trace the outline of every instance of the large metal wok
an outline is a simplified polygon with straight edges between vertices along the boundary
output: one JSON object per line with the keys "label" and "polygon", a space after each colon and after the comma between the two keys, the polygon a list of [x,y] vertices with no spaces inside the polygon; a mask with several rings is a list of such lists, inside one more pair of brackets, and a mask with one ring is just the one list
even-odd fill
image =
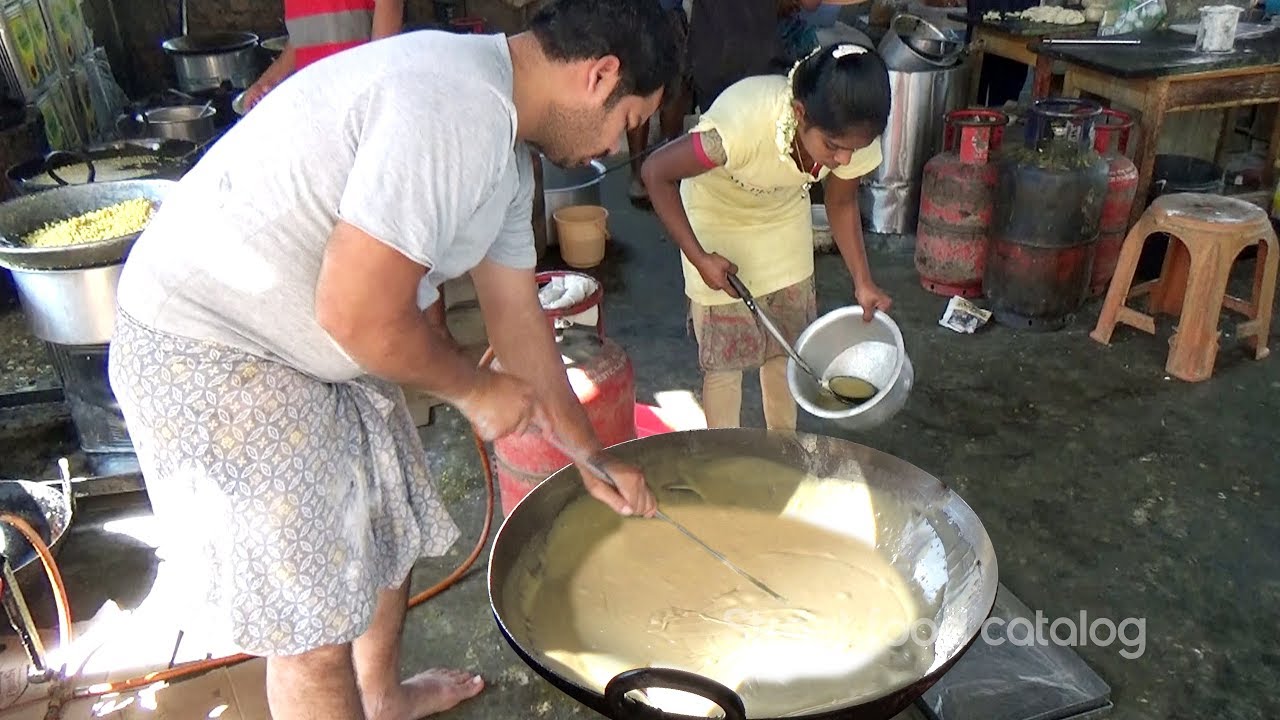
{"label": "large metal wok", "polygon": [[47,224],[101,209],[120,202],[141,198],[160,204],[176,182],[172,180],[149,179],[89,183],[56,187],[36,194],[19,197],[0,204],[0,266],[16,271],[43,271],[94,268],[117,264],[123,261],[141,233],[136,233],[97,242],[55,247],[34,248],[23,246],[21,238]]}
{"label": "large metal wok", "polygon": [[5,172],[10,183],[20,194],[32,194],[63,186],[97,182],[109,182],[127,179],[180,179],[196,162],[200,148],[196,143],[186,140],[162,138],[143,138],[130,140],[119,140],[72,151],[54,151],[42,157],[32,158],[10,168]]}
{"label": "large metal wok", "polygon": [[[655,641],[649,658],[610,655],[611,628],[591,629],[600,654],[610,659],[609,667],[631,667],[606,682],[594,682],[565,669],[554,657],[554,648],[538,647],[536,627],[547,619],[528,598],[546,571],[548,536],[585,494],[576,468],[564,468],[543,482],[513,509],[496,535],[490,560],[488,582],[492,609],[502,634],[521,659],[554,686],[595,711],[618,720],[686,717],[659,709],[651,691],[643,701],[636,693],[661,688],[695,694],[720,706],[726,718],[795,717],[829,720],[883,720],[901,712],[943,675],[972,644],[993,607],[997,588],[997,562],[987,533],[970,506],[937,479],[909,463],[870,448],[834,438],[748,429],[717,429],[662,434],[618,445],[609,452],[644,469],[662,507],[677,508],[687,477],[667,471],[674,463],[742,461],[773,463],[835,483],[849,497],[862,497],[859,507],[827,507],[816,510],[828,521],[868,517],[876,553],[897,572],[917,598],[920,615],[934,630],[923,668],[915,676],[899,676],[891,686],[866,688],[847,702],[829,702],[816,709],[757,714],[743,701],[742,687],[701,676],[662,659],[664,643]],[[731,479],[734,494],[703,497],[697,501],[767,511],[766,519],[791,507],[798,484],[786,474],[744,473]],[[648,566],[636,574],[622,576],[625,583],[635,582],[621,592],[652,593],[664,583],[706,583],[706,574],[657,578],[664,568]],[[796,693],[795,686],[775,685],[776,692]],[[774,692],[758,685],[749,688],[753,693]],[[567,601],[555,614],[572,612]],[[624,519],[618,523],[653,522],[642,519]]]}

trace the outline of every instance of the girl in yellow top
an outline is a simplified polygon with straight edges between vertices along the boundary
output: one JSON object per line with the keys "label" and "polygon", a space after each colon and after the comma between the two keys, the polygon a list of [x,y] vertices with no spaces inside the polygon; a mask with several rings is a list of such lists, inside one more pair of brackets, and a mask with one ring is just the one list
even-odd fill
{"label": "girl in yellow top", "polygon": [[688,135],[654,153],[643,165],[642,175],[655,212],[681,250],[686,293],[704,375],[703,404],[710,427],[738,427],[740,420],[742,370],[759,369],[766,424],[771,429],[795,429],[797,410],[786,383],[786,352],[762,329],[731,288],[726,276],[734,272],[792,343],[816,316],[812,227],[809,192],[812,183],[825,180],[824,195],[832,233],[852,277],[857,301],[870,319],[875,310],[888,311],[892,300],[872,281],[863,242],[857,196],[859,178],[877,167],[882,159],[879,139],[889,119],[890,93],[887,70],[876,52],[847,43],[817,49],[795,66],[787,77],[776,75],[749,77],[725,89]]}

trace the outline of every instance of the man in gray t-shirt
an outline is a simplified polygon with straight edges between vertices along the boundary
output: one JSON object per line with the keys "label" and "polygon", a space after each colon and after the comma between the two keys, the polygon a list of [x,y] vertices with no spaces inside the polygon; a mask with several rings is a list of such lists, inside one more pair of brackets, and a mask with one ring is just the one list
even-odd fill
{"label": "man in gray t-shirt", "polygon": [[[198,571],[185,583],[193,623],[223,634],[246,652],[265,656],[272,717],[416,718],[446,709],[479,692],[484,682],[470,673],[437,669],[400,683],[398,649],[411,567],[420,557],[444,555],[459,533],[427,475],[425,456],[398,385],[421,388],[455,405],[486,440],[525,430],[551,433],[589,453],[602,449],[570,386],[549,324],[542,313],[533,274],[531,150],[560,165],[577,165],[610,152],[619,138],[653,114],[675,69],[674,38],[659,5],[628,0],[551,0],[532,20],[529,31],[510,37],[417,32],[381,40],[323,59],[287,79],[218,142],[174,189],[132,251],[121,277],[110,372],[174,566]],[[422,311],[437,299],[441,282],[470,273],[502,372],[475,368]],[[619,486],[616,490],[584,469],[584,483],[591,494],[622,514],[653,515],[656,504],[638,470],[604,458]]]}

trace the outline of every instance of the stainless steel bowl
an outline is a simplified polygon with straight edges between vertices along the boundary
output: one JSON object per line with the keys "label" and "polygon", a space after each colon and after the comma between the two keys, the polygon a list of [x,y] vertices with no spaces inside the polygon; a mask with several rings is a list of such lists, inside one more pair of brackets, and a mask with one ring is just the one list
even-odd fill
{"label": "stainless steel bowl", "polygon": [[914,383],[914,369],[907,353],[900,329],[890,317],[878,310],[870,322],[862,320],[863,310],[860,305],[835,310],[819,318],[802,333],[794,348],[824,380],[837,374],[858,377],[870,382],[878,388],[877,394],[863,403],[851,406],[825,399],[815,381],[792,361],[788,363],[787,376],[790,390],[799,405],[811,415],[834,423],[845,429],[861,431],[876,427],[896,415],[905,405]]}

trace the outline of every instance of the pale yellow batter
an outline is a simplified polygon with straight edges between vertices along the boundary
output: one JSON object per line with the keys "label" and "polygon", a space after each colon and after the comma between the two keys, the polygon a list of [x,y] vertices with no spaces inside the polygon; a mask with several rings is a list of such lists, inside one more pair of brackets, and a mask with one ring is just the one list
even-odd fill
{"label": "pale yellow batter", "polygon": [[[588,497],[571,504],[558,518],[535,567],[521,574],[518,591],[527,627],[516,629],[555,669],[598,691],[618,672],[645,666],[672,667],[696,672],[732,688],[742,696],[750,717],[775,717],[800,714],[872,698],[924,675],[932,660],[931,649],[903,640],[920,613],[909,583],[874,549],[877,513],[863,483],[819,479],[759,460],[707,462],[684,458],[670,473],[648,471],[665,512],[786,598],[784,603],[765,595],[661,520],[623,519]],[[681,693],[653,693],[648,700],[672,712],[708,716],[712,707]],[[767,472],[775,483],[742,482]]]}

